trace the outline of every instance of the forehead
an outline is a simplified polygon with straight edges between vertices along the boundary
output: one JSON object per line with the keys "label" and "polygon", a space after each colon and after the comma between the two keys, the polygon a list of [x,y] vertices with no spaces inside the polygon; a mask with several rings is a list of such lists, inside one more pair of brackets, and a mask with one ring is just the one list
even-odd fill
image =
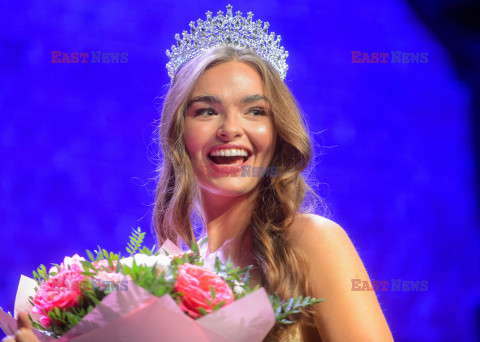
{"label": "forehead", "polygon": [[232,61],[217,65],[207,70],[198,80],[190,98],[200,95],[207,94],[215,94],[225,98],[253,94],[257,94],[264,95],[264,85],[261,77],[255,69],[246,63],[236,61]]}

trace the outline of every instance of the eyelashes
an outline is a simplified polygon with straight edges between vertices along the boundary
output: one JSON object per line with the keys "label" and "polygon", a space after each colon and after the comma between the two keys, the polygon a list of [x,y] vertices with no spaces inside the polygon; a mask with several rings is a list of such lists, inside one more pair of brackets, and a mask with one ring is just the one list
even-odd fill
{"label": "eyelashes", "polygon": [[261,108],[253,108],[248,111],[250,112],[254,111],[258,113],[259,114],[254,116],[266,116],[267,114],[265,110]]}
{"label": "eyelashes", "polygon": [[[215,109],[210,107],[211,108],[202,108],[195,111],[195,116],[211,116],[216,115],[218,114]],[[255,108],[250,108],[247,113],[256,113],[252,116],[266,116],[267,114],[266,110],[262,108],[258,107],[253,107]]]}
{"label": "eyelashes", "polygon": [[195,111],[195,116],[212,116],[210,115],[205,115],[208,113],[212,113],[216,114],[215,110],[212,108],[203,108]]}

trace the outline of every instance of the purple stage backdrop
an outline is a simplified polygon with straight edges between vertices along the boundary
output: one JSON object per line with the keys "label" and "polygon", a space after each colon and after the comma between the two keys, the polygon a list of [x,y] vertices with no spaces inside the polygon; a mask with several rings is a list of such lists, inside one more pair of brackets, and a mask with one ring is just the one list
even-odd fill
{"label": "purple stage backdrop", "polygon": [[[378,298],[397,341],[475,341],[480,337],[477,328],[480,305],[480,246],[474,153],[472,147],[473,131],[469,122],[471,95],[470,87],[458,80],[448,53],[406,2],[398,0],[353,2],[349,1],[298,1],[231,1],[234,11],[254,12],[254,18],[271,22],[271,30],[282,36],[282,42],[290,54],[286,81],[306,116],[315,141],[317,156],[313,167],[318,193],[327,200],[332,218],[348,232],[373,280],[388,281],[387,291],[378,291]],[[156,98],[165,96],[169,80],[165,66],[167,59],[164,51],[175,43],[174,34],[188,29],[188,22],[205,17],[205,11],[225,10],[226,2],[211,1],[101,2],[67,0],[61,2],[7,1],[0,12],[2,27],[0,34],[0,151],[1,155],[0,176],[0,306],[12,311],[19,274],[29,275],[40,264],[62,261],[63,256],[95,249],[98,244],[107,249],[124,251],[131,229],[139,226],[149,233],[147,245],[155,244],[150,222],[155,184],[156,150],[155,129],[159,116],[155,109]],[[88,53],[87,63],[61,63],[57,53]],[[109,57],[95,59],[100,52]]]}

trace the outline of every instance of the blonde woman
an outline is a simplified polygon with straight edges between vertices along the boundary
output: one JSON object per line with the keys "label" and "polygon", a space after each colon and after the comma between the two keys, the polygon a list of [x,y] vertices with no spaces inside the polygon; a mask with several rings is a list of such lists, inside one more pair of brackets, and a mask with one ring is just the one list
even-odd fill
{"label": "blonde woman", "polygon": [[267,340],[338,341],[392,341],[392,335],[373,291],[352,291],[351,279],[369,280],[368,275],[354,247],[344,230],[332,221],[314,214],[300,211],[307,192],[311,191],[301,174],[311,159],[311,141],[294,99],[277,70],[249,49],[222,46],[211,48],[182,66],[176,73],[165,99],[161,115],[160,138],[163,156],[155,202],[154,221],[159,243],[168,239],[189,244],[195,239],[190,215],[195,211],[202,217],[208,237],[208,253],[221,250],[224,255],[230,255],[238,266],[254,265],[254,281],[270,291],[284,297],[307,295],[324,299],[309,314],[299,318],[299,324],[275,329],[268,335]]}

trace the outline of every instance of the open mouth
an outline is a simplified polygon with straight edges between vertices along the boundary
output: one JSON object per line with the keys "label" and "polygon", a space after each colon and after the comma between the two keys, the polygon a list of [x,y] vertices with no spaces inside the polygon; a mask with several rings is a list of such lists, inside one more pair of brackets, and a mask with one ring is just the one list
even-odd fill
{"label": "open mouth", "polygon": [[248,158],[249,157],[232,157],[218,156],[214,156],[216,157],[209,156],[210,160],[212,160],[215,164],[222,165],[240,165],[246,162]]}
{"label": "open mouth", "polygon": [[214,163],[218,165],[242,165],[250,158],[251,154],[249,151],[241,149],[223,149],[219,150],[216,150],[208,154],[208,158]]}

